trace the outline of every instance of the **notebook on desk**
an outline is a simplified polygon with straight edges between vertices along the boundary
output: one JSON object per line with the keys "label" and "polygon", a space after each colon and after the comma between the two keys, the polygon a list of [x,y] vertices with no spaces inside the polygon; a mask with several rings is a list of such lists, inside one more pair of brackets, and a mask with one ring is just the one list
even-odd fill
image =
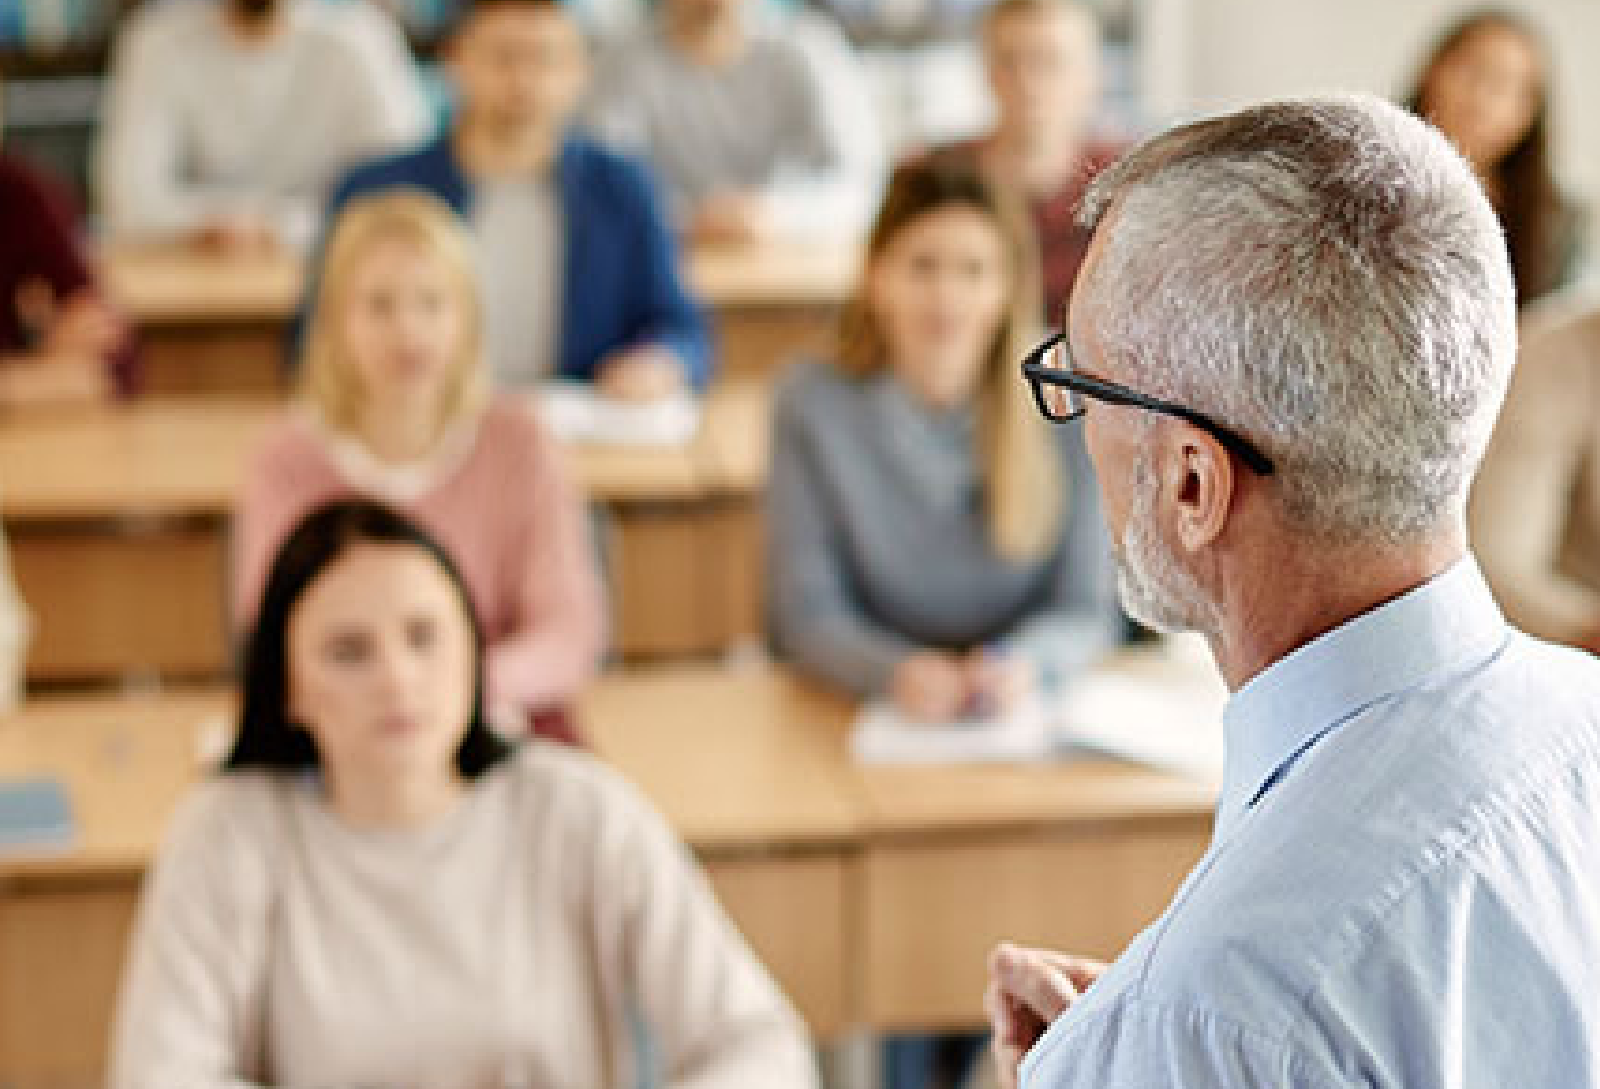
{"label": "notebook on desk", "polygon": [[1008,715],[931,725],[909,720],[883,700],[867,704],[858,716],[851,738],[854,755],[865,764],[929,764],[975,762],[1025,762],[1092,752],[1207,781],[1221,781],[1223,745],[1221,719],[1227,693],[1213,674],[1158,661],[1138,662],[1131,668],[1094,669],[1053,698],[1036,697]]}
{"label": "notebook on desk", "polygon": [[534,398],[544,422],[558,438],[568,442],[637,446],[671,446],[685,444],[693,438],[699,425],[700,407],[694,396],[685,391],[654,402],[635,404],[608,398],[586,383],[558,381],[542,384]]}
{"label": "notebook on desk", "polygon": [[63,785],[54,778],[39,777],[35,778],[0,779],[0,857],[70,850],[76,843],[77,835],[69,798]]}

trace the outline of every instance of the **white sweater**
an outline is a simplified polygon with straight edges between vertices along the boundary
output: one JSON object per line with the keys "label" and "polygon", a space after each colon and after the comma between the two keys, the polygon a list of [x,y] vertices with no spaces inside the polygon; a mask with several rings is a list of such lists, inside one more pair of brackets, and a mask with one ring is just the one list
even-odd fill
{"label": "white sweater", "polygon": [[139,7],[118,39],[111,67],[97,166],[102,212],[113,236],[155,241],[189,233],[219,213],[264,213],[285,242],[304,247],[312,237],[325,194],[345,169],[374,154],[420,141],[430,130],[428,110],[404,39],[390,18],[367,0],[284,0],[284,26],[266,43],[244,43],[229,29],[221,0],[160,0]]}
{"label": "white sweater", "polygon": [[326,807],[315,778],[252,772],[226,775],[202,787],[180,811],[147,884],[126,967],[112,1049],[111,1089],[229,1089],[249,1085],[328,1089],[596,1089],[638,1084],[631,1011],[647,1026],[667,1087],[815,1089],[814,1066],[798,1020],[723,914],[684,848],[635,791],[599,763],[573,750],[535,742],[476,781],[448,815],[416,833],[355,830]]}

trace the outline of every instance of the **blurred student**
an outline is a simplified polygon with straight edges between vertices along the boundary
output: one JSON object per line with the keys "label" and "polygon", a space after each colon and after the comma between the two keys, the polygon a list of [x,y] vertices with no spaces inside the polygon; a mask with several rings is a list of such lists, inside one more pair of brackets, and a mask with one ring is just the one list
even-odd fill
{"label": "blurred student", "polygon": [[594,673],[602,643],[602,597],[580,496],[567,476],[562,456],[526,401],[509,394],[489,394],[483,361],[481,310],[469,243],[450,210],[424,193],[396,191],[351,203],[328,244],[315,315],[306,341],[299,400],[266,436],[248,472],[234,521],[233,612],[244,631],[258,613],[272,555],[305,512],[336,495],[361,492],[409,511],[447,547],[464,576],[487,640],[486,701],[498,724],[514,727],[529,717],[560,733],[561,718],[553,716]]}
{"label": "blurred student", "polygon": [[1470,512],[1473,545],[1498,600],[1512,623],[1539,637],[1600,653],[1600,306],[1591,299],[1550,304],[1524,323],[1522,343],[1504,407],[1473,488]]}
{"label": "blurred student", "polygon": [[1467,158],[1484,187],[1505,231],[1520,305],[1571,283],[1581,272],[1586,215],[1559,191],[1549,162],[1550,62],[1541,36],[1524,17],[1503,10],[1486,10],[1463,17],[1438,40],[1427,59],[1407,105],[1439,128]]}
{"label": "blurred student", "polygon": [[597,71],[588,116],[602,137],[647,159],[664,183],[675,220],[686,237],[699,242],[743,243],[766,239],[858,238],[876,206],[882,180],[884,150],[859,62],[838,29],[819,12],[774,12],[755,0],[662,0],[656,20],[610,50]]}
{"label": "blurred student", "polygon": [[241,726],[223,773],[197,789],[177,814],[146,883],[124,975],[111,1055],[111,1089],[226,1089],[238,1086],[424,1086],[434,1089],[630,1086],[640,1084],[639,1020],[667,1089],[813,1089],[817,1081],[800,1022],[722,912],[688,852],[643,799],[617,776],[578,751],[535,741],[513,749],[487,728],[482,700],[484,641],[474,624],[469,589],[442,547],[402,516],[368,502],[348,501],[319,508],[291,534],[273,564],[246,658]]}
{"label": "blurred student", "polygon": [[423,138],[430,125],[429,113],[403,35],[383,9],[368,0],[184,0],[144,4],[131,16],[117,43],[111,65],[97,167],[101,207],[111,237],[134,241],[185,242],[229,252],[305,246],[311,240],[326,192],[343,170],[367,156]]}
{"label": "blurred student", "polygon": [[472,226],[482,265],[486,307],[486,351],[495,381],[520,387],[550,376],[594,381],[605,393],[628,400],[654,400],[709,380],[709,338],[701,316],[680,283],[675,246],[643,169],[595,144],[569,125],[586,77],[585,45],[571,15],[555,0],[465,0],[443,47],[446,66],[456,91],[456,114],[441,138],[418,149],[361,166],[345,179],[333,197],[329,220],[351,198],[399,185],[427,190],[445,201]]}
{"label": "blurred student", "polygon": [[[1035,689],[1052,687],[1108,650],[1119,631],[1111,561],[1081,436],[1043,427],[1014,368],[1035,329],[1037,288],[1027,227],[976,173],[915,163],[897,170],[869,239],[865,274],[847,311],[836,361],[796,367],[778,393],[768,496],[768,625],[777,649],[801,670],[857,697],[889,697],[907,717],[947,722],[980,705],[1003,711]],[[969,1069],[982,1037],[895,1039],[886,1052],[890,1089],[911,1089]]]}
{"label": "blurred student", "polygon": [[[127,335],[123,323],[101,297],[88,254],[80,240],[69,201],[56,185],[16,157],[0,151],[0,320],[0,411],[47,405],[94,403],[108,398],[127,378]],[[3,126],[3,90],[0,86],[0,130]]]}
{"label": "blurred student", "polygon": [[998,0],[984,14],[980,29],[983,59],[996,110],[995,127],[982,137],[937,149],[932,155],[940,161],[977,167],[993,182],[1017,194],[1031,214],[1039,250],[1045,322],[1053,327],[1064,321],[1065,305],[1088,246],[1089,232],[1077,222],[1077,207],[1090,181],[1125,151],[1125,144],[1095,134],[1094,121],[1100,98],[1100,36],[1095,16],[1080,0]]}

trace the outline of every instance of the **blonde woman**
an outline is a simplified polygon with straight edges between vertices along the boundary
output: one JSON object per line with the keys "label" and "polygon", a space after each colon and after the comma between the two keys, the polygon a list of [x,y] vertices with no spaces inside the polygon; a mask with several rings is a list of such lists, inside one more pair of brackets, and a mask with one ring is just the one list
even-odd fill
{"label": "blonde woman", "polygon": [[236,514],[233,613],[243,631],[255,613],[270,557],[303,513],[336,494],[365,493],[407,511],[441,540],[462,570],[488,641],[488,693],[495,720],[505,725],[530,715],[561,733],[561,721],[544,713],[560,707],[593,674],[602,642],[602,602],[580,498],[563,469],[561,454],[522,400],[488,393],[482,346],[482,310],[468,242],[445,205],[419,192],[392,192],[350,204],[331,235],[302,367],[299,401],[269,433],[253,461]]}

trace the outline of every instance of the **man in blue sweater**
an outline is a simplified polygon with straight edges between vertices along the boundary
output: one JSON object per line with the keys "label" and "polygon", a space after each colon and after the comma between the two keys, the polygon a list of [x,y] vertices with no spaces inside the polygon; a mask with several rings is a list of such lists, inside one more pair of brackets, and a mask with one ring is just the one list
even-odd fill
{"label": "man in blue sweater", "polygon": [[674,242],[664,221],[652,183],[640,166],[598,146],[569,126],[587,71],[581,32],[556,0],[467,0],[445,44],[444,58],[456,93],[455,112],[441,137],[415,150],[363,164],[338,184],[329,206],[327,227],[346,202],[383,189],[407,185],[434,193],[464,216],[479,243],[486,308],[486,349],[495,381],[520,386],[549,376],[594,381],[607,394],[632,400],[652,400],[690,385],[702,388],[710,375],[709,340],[702,316],[679,280]]}

